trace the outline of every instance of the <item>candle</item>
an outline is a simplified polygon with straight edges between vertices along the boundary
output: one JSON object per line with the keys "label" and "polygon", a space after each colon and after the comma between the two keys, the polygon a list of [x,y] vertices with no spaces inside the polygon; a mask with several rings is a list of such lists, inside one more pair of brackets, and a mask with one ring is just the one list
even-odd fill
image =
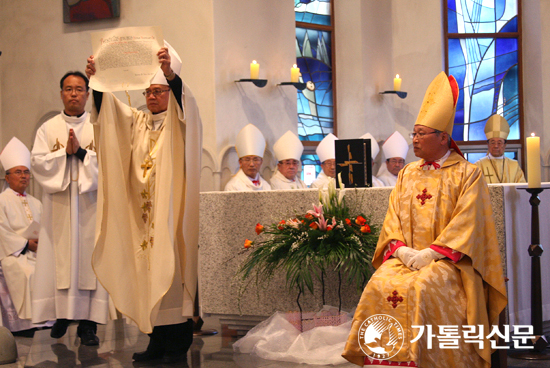
{"label": "candle", "polygon": [[401,90],[401,86],[402,80],[399,76],[399,74],[398,73],[394,79],[394,91],[399,91]]}
{"label": "candle", "polygon": [[255,61],[257,60],[253,60],[253,61],[250,65],[250,71],[251,79],[258,79],[259,77],[259,72],[260,64]]}
{"label": "candle", "polygon": [[540,156],[540,137],[536,137],[534,133],[532,133],[531,136],[526,138],[527,160],[528,188],[541,188]]}
{"label": "candle", "polygon": [[291,69],[291,82],[293,83],[297,83],[299,82],[300,70],[295,63]]}

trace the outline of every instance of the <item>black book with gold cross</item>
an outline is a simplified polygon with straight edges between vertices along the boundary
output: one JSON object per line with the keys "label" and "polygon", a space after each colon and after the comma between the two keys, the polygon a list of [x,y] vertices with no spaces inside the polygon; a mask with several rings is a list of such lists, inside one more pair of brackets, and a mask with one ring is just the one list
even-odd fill
{"label": "black book with gold cross", "polygon": [[372,173],[371,144],[370,139],[341,139],[335,141],[336,176],[341,173],[341,178],[346,188],[363,187],[372,187]]}

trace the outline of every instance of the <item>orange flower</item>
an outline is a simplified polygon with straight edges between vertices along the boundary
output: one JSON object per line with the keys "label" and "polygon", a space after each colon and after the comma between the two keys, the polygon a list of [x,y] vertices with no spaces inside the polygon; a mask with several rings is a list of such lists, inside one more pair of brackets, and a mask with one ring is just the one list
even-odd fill
{"label": "orange flower", "polygon": [[305,217],[306,219],[311,220],[314,218],[312,214],[308,213],[305,215]]}
{"label": "orange flower", "polygon": [[370,225],[366,224],[360,228],[360,231],[363,233],[370,233],[371,231]]}
{"label": "orange flower", "polygon": [[281,220],[279,223],[278,229],[281,230],[285,229],[284,228],[284,226],[283,226],[286,222],[285,220]]}
{"label": "orange flower", "polygon": [[313,222],[309,225],[312,229],[317,230],[318,228],[318,224],[316,222]]}
{"label": "orange flower", "polygon": [[253,245],[253,241],[252,241],[248,239],[246,239],[244,243],[244,248],[247,249],[249,248]]}
{"label": "orange flower", "polygon": [[350,225],[352,224],[350,219],[348,217],[347,219],[346,217],[345,222],[348,226],[352,226]]}
{"label": "orange flower", "polygon": [[264,227],[259,223],[258,222],[255,228],[255,233],[256,231],[257,235],[259,235],[264,231]]}
{"label": "orange flower", "polygon": [[355,223],[361,226],[365,225],[366,223],[366,219],[361,216],[358,216],[355,221]]}
{"label": "orange flower", "polygon": [[328,225],[326,230],[329,231],[333,229],[333,227],[329,225]]}

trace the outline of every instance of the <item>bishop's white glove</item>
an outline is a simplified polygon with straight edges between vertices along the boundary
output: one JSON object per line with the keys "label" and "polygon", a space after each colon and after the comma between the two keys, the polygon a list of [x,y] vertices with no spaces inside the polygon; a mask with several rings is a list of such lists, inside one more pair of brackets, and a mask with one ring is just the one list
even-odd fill
{"label": "bishop's white glove", "polygon": [[418,270],[428,265],[433,260],[445,258],[445,256],[438,252],[430,248],[426,248],[418,252],[414,257],[410,258],[409,262],[405,264],[410,268]]}
{"label": "bishop's white glove", "polygon": [[418,254],[420,250],[416,250],[406,246],[400,246],[392,255],[395,257],[399,258],[403,263],[409,267],[408,264],[412,258]]}

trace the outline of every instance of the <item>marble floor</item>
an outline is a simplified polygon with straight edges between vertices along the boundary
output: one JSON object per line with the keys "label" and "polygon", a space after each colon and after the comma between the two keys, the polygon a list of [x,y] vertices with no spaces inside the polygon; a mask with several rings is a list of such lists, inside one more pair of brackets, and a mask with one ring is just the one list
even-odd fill
{"label": "marble floor", "polygon": [[[305,368],[309,365],[264,360],[247,354],[234,354],[232,348],[235,337],[224,337],[221,333],[211,336],[195,336],[193,344],[188,354],[187,363],[168,365],[155,362],[147,364],[131,362],[132,353],[145,350],[148,343],[148,336],[140,332],[136,327],[125,325],[121,320],[109,322],[106,326],[98,326],[98,335],[101,341],[100,347],[88,347],[80,345],[80,341],[76,334],[76,325],[71,325],[66,335],[60,339],[54,339],[49,336],[50,330],[36,331],[34,338],[16,337],[19,357],[16,363],[0,366],[4,368],[41,367],[48,368],[52,367],[66,368],[89,367],[99,368],[114,367],[190,367],[227,368],[238,367],[243,368],[262,367],[273,368],[277,367],[286,368],[296,367]],[[508,358],[508,368],[521,367],[550,368],[550,360],[544,361],[533,361],[519,360]],[[222,327],[216,318],[206,318],[203,329],[215,329],[221,332]],[[356,367],[355,365],[345,364],[337,367],[347,368]]]}

